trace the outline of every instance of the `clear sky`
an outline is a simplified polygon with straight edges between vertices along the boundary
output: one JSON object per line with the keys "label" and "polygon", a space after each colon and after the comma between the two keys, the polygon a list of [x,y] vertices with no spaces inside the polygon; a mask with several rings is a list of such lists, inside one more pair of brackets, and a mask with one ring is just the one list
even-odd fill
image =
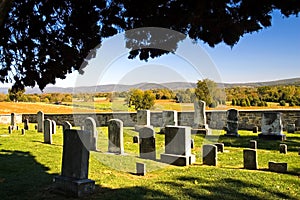
{"label": "clear sky", "polygon": [[[273,18],[272,26],[256,33],[246,35],[232,48],[223,44],[219,44],[214,48],[209,47],[206,43],[194,44],[189,40],[180,43],[175,55],[166,55],[154,60],[150,60],[146,63],[137,59],[133,60],[127,60],[128,52],[124,47],[123,36],[119,35],[108,39],[98,51],[97,55],[84,70],[85,74],[82,76],[75,72],[67,76],[67,79],[63,80],[57,79],[56,87],[70,87],[86,85],[113,84],[133,84],[143,82],[151,82],[158,83],[178,81],[189,82],[195,82],[200,79],[209,78],[217,82],[229,83],[266,81],[300,77],[300,18],[293,17],[287,18],[283,18],[280,14],[276,12]],[[7,85],[0,85],[1,88]]]}

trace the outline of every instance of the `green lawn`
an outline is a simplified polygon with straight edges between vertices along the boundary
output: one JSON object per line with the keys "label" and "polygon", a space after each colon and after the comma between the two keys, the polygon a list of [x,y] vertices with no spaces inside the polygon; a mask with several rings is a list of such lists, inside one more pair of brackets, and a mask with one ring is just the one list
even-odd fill
{"label": "green lawn", "polygon": [[[224,134],[224,131],[214,131],[214,135],[209,137],[198,135],[193,135],[196,147],[192,150],[198,160],[193,166],[183,167],[170,166],[161,163],[138,158],[138,145],[132,143],[132,136],[137,135],[133,128],[124,128],[124,142],[126,155],[122,156],[107,154],[107,127],[98,128],[99,133],[98,146],[99,152],[91,152],[89,172],[89,178],[96,181],[96,189],[94,194],[83,199],[231,199],[300,199],[300,157],[297,152],[300,145],[300,134],[288,134],[285,142],[288,146],[288,155],[280,154],[278,149],[280,142],[274,141],[258,141],[258,160],[259,170],[243,170],[243,149],[247,148],[251,139],[257,139],[257,134],[247,131],[240,131],[241,138],[226,138],[217,134]],[[62,148],[62,127],[57,127],[57,134],[53,135],[53,145],[43,144],[43,134],[34,131],[34,124],[30,124],[31,131],[27,131],[25,135],[21,135],[21,131],[14,130],[12,134],[8,134],[7,126],[0,125],[0,199],[71,199],[56,193],[53,188],[52,181],[54,176],[59,174],[61,170]],[[216,167],[202,165],[201,156],[201,147],[203,143],[212,143],[217,141],[225,143],[225,153],[218,153],[218,166]],[[288,162],[288,173],[282,174],[267,171],[268,161]],[[136,161],[143,162],[147,164],[147,175],[143,177],[134,175]],[[156,134],[157,157],[164,151],[164,135]]]}

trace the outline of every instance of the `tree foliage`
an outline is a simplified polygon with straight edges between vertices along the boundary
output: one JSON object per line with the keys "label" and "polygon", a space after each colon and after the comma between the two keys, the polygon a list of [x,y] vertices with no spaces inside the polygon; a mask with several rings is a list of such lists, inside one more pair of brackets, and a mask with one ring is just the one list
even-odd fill
{"label": "tree foliage", "polygon": [[[277,0],[204,0],[200,1],[184,0],[143,1],[137,0],[63,0],[59,1],[53,0],[3,0],[0,4],[0,82],[14,82],[14,88],[22,89],[26,86],[33,86],[37,85],[42,89],[49,83],[54,84],[56,78],[64,79],[68,73],[78,70],[81,74],[89,59],[95,56],[96,52],[91,50],[104,39],[121,32],[143,27],[158,27],[179,31],[182,35],[174,34],[167,32],[163,35],[158,35],[154,32],[142,30],[126,33],[126,46],[130,51],[129,58],[139,57],[142,61],[160,56],[167,53],[176,51],[178,42],[182,40],[187,36],[196,41],[202,40],[212,47],[219,43],[223,42],[231,46],[237,43],[244,34],[255,32],[267,27],[271,26],[272,11],[278,10],[286,17],[299,14],[300,8],[300,1],[296,0],[283,1]],[[164,49],[154,49],[150,46],[168,46],[168,50]]]}
{"label": "tree foliage", "polygon": [[127,96],[128,95],[126,99],[127,102],[129,107],[134,106],[135,110],[140,110],[149,109],[154,106],[155,102],[155,96],[151,90],[147,90],[145,91],[138,89],[132,89],[128,92]]}

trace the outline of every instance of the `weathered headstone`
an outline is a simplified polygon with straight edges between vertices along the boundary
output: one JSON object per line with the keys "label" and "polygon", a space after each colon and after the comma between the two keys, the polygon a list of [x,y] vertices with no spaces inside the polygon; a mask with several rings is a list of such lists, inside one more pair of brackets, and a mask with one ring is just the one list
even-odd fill
{"label": "weathered headstone", "polygon": [[25,135],[25,129],[21,129],[21,134],[24,135]]}
{"label": "weathered headstone", "polygon": [[178,125],[178,118],[177,111],[169,110],[164,110],[162,113],[162,127],[160,131],[160,133],[165,133],[165,128],[167,125],[171,125],[176,126]]}
{"label": "weathered headstone", "polygon": [[12,125],[8,126],[8,133],[11,134],[12,132],[12,126],[10,126]]}
{"label": "weathered headstone", "polygon": [[217,147],[216,145],[206,144],[204,146],[203,144],[202,150],[202,154],[203,164],[206,165],[217,166]]}
{"label": "weathered headstone", "polygon": [[206,118],[205,108],[206,106],[206,102],[204,101],[199,100],[195,100],[194,103],[194,118],[192,128],[192,130],[191,130],[193,134],[199,133],[202,134],[211,134],[211,130],[209,130]]}
{"label": "weathered headstone", "polygon": [[90,137],[86,144],[88,149],[88,150],[97,151],[97,143],[98,133],[96,129],[96,124],[95,120],[91,117],[87,117],[84,121],[84,130],[89,132],[90,133]]}
{"label": "weathered headstone", "polygon": [[226,130],[226,132],[225,136],[230,136],[237,137],[239,136],[238,131],[238,119],[239,115],[238,110],[234,109],[229,109],[227,112]]}
{"label": "weathered headstone", "polygon": [[140,157],[146,159],[156,160],[156,154],[155,137],[155,133],[152,127],[144,127],[139,130],[139,147]]}
{"label": "weathered headstone", "polygon": [[63,146],[62,167],[62,171],[60,176],[56,176],[54,179],[55,184],[55,188],[61,191],[63,191],[66,195],[70,196],[81,197],[85,195],[89,194],[93,192],[95,187],[95,181],[88,179],[89,151],[83,143],[81,138],[89,138],[90,133],[85,131],[79,130],[66,129],[63,134]]}
{"label": "weathered headstone", "polygon": [[139,136],[133,136],[133,143],[139,143]]}
{"label": "weathered headstone", "polygon": [[274,172],[285,173],[287,172],[288,164],[286,163],[279,163],[270,161],[268,164],[268,166],[269,170]]}
{"label": "weathered headstone", "polygon": [[179,166],[186,166],[194,163],[195,161],[195,155],[191,154],[191,127],[179,126],[166,126],[165,133],[165,153],[161,154],[161,161],[165,163],[171,164]]}
{"label": "weathered headstone", "polygon": [[124,152],[123,132],[123,123],[121,120],[117,119],[112,119],[108,121],[108,139],[109,137],[108,144],[108,152],[113,153],[119,154],[123,154]]}
{"label": "weathered headstone", "polygon": [[52,134],[56,134],[56,122],[53,120],[51,120],[52,125],[51,123],[52,127]]}
{"label": "weathered headstone", "polygon": [[191,139],[191,149],[194,149],[195,146],[194,139]]}
{"label": "weathered headstone", "polygon": [[287,145],[285,144],[280,144],[279,147],[279,152],[285,154],[287,154]]}
{"label": "weathered headstone", "polygon": [[294,124],[287,124],[287,132],[290,133],[295,133],[296,127],[296,125]]}
{"label": "weathered headstone", "polygon": [[66,121],[65,120],[62,124],[63,129],[63,133],[65,130],[72,129],[72,126],[70,122]]}
{"label": "weathered headstone", "polygon": [[10,126],[11,124],[13,131],[16,127],[16,117],[15,113],[11,113],[11,123]]}
{"label": "weathered headstone", "polygon": [[136,174],[141,176],[145,176],[146,174],[146,164],[142,163],[138,163],[137,161],[136,166]]}
{"label": "weathered headstone", "polygon": [[254,126],[252,130],[253,133],[258,133],[258,126]]}
{"label": "weathered headstone", "polygon": [[300,118],[299,118],[296,120],[295,121],[296,130],[299,130],[300,128]]}
{"label": "weathered headstone", "polygon": [[24,121],[24,128],[25,130],[29,130],[29,121],[30,120],[26,119]]}
{"label": "weathered headstone", "polygon": [[261,124],[262,124],[261,130],[262,128],[262,133],[258,135],[260,139],[279,140],[283,141],[287,138],[286,137],[283,133],[283,127],[281,117],[282,114],[278,112],[265,112],[267,113],[263,113],[262,120]]}
{"label": "weathered headstone", "polygon": [[216,143],[214,144],[217,148],[217,151],[222,153],[223,151],[224,153],[224,143]]}
{"label": "weathered headstone", "polygon": [[44,117],[44,113],[42,111],[38,111],[40,112],[37,112],[37,132],[43,132]]}
{"label": "weathered headstone", "polygon": [[46,119],[45,121],[44,119],[44,143],[51,144],[52,144],[52,123],[50,119]]}
{"label": "weathered headstone", "polygon": [[135,131],[139,131],[139,129],[143,128],[145,126],[149,127],[151,126],[150,123],[150,110],[138,110],[137,113],[137,122],[135,126]]}
{"label": "weathered headstone", "polygon": [[258,167],[257,155],[257,151],[253,149],[246,149],[244,150],[243,151],[244,167],[246,169],[257,169]]}
{"label": "weathered headstone", "polygon": [[250,149],[257,149],[257,141],[255,140],[250,140],[249,144],[250,143],[249,145]]}

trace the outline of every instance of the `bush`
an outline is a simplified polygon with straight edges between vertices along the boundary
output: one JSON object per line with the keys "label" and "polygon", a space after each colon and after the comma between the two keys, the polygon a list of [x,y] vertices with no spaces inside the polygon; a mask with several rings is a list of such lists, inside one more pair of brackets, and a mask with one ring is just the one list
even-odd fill
{"label": "bush", "polygon": [[283,100],[282,99],[279,103],[280,106],[285,106],[286,104],[287,103]]}

